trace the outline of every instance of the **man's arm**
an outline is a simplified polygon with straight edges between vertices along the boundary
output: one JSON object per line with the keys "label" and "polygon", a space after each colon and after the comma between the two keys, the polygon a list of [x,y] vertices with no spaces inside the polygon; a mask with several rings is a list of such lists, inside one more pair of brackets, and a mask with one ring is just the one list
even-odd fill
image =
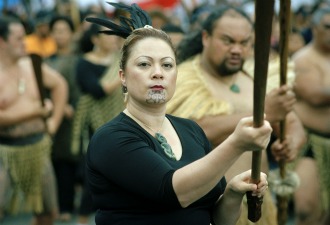
{"label": "man's arm", "polygon": [[46,118],[49,114],[50,113],[49,108],[45,108],[41,106],[40,102],[36,102],[35,106],[27,107],[22,108],[24,109],[17,110],[13,110],[9,109],[9,110],[4,109],[0,109],[0,126],[11,126],[28,120],[41,117]]}
{"label": "man's arm", "polygon": [[205,116],[200,119],[195,121],[201,126],[201,127],[204,131],[208,139],[209,139],[213,146],[216,146],[223,142],[234,130],[238,123],[240,119],[244,117],[251,116],[251,113],[241,113],[239,114],[227,115]]}
{"label": "man's arm", "polygon": [[314,64],[302,58],[298,58],[294,60],[295,64],[295,68],[296,76],[294,90],[298,98],[301,98],[309,104],[316,107],[329,106],[330,102],[330,87],[326,85],[325,81],[320,69]]}

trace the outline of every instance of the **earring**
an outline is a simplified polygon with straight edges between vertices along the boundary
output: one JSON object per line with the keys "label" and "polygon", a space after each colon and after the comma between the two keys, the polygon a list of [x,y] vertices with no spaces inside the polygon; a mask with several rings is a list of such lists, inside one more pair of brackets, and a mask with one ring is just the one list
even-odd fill
{"label": "earring", "polygon": [[123,93],[127,93],[128,91],[126,86],[122,86],[122,91]]}

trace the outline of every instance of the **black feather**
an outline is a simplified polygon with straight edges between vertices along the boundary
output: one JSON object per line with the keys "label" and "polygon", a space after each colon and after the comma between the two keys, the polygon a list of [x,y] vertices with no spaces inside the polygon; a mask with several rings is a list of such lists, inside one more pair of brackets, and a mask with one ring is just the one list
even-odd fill
{"label": "black feather", "polygon": [[90,17],[85,19],[89,22],[95,23],[110,29],[111,30],[104,31],[100,31],[100,33],[103,33],[111,35],[116,35],[125,38],[130,35],[131,32],[135,29],[141,28],[145,26],[146,25],[152,25],[151,17],[136,4],[134,3],[130,6],[123,3],[106,2],[109,4],[118,9],[120,9],[129,12],[130,16],[130,18],[122,17],[122,15],[119,19],[120,21],[120,25],[118,25],[114,23],[109,20],[98,18],[92,18]]}

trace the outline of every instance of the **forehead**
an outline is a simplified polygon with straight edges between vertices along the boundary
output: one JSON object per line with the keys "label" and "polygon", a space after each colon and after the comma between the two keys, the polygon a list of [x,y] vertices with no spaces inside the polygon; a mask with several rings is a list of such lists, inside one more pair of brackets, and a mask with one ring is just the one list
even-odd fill
{"label": "forehead", "polygon": [[145,38],[136,42],[134,46],[132,47],[131,52],[131,58],[137,58],[143,56],[145,56],[153,58],[159,58],[170,57],[174,59],[174,53],[170,45],[165,41],[161,39],[157,38],[149,37],[150,38]]}
{"label": "forehead", "polygon": [[11,23],[9,26],[9,35],[21,35],[25,34],[25,30],[22,24],[18,23]]}
{"label": "forehead", "polygon": [[59,20],[55,22],[53,26],[55,28],[70,28],[69,24],[65,21],[63,20]]}
{"label": "forehead", "polygon": [[237,37],[246,38],[252,35],[253,31],[252,25],[250,23],[247,19],[240,15],[225,15],[220,18],[215,22],[213,32],[215,34],[222,35],[226,35],[230,37]]}

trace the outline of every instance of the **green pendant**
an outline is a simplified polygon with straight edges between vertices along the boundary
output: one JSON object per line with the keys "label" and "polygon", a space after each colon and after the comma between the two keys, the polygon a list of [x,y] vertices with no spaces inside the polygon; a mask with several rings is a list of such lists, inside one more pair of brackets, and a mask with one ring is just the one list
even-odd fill
{"label": "green pendant", "polygon": [[240,89],[238,85],[237,84],[233,84],[230,86],[230,90],[235,93],[240,93]]}
{"label": "green pendant", "polygon": [[164,152],[168,158],[169,157],[171,159],[176,159],[176,158],[172,150],[170,145],[168,144],[166,139],[161,133],[157,132],[158,133],[155,133],[156,138],[159,143],[160,143],[162,148],[163,148]]}

